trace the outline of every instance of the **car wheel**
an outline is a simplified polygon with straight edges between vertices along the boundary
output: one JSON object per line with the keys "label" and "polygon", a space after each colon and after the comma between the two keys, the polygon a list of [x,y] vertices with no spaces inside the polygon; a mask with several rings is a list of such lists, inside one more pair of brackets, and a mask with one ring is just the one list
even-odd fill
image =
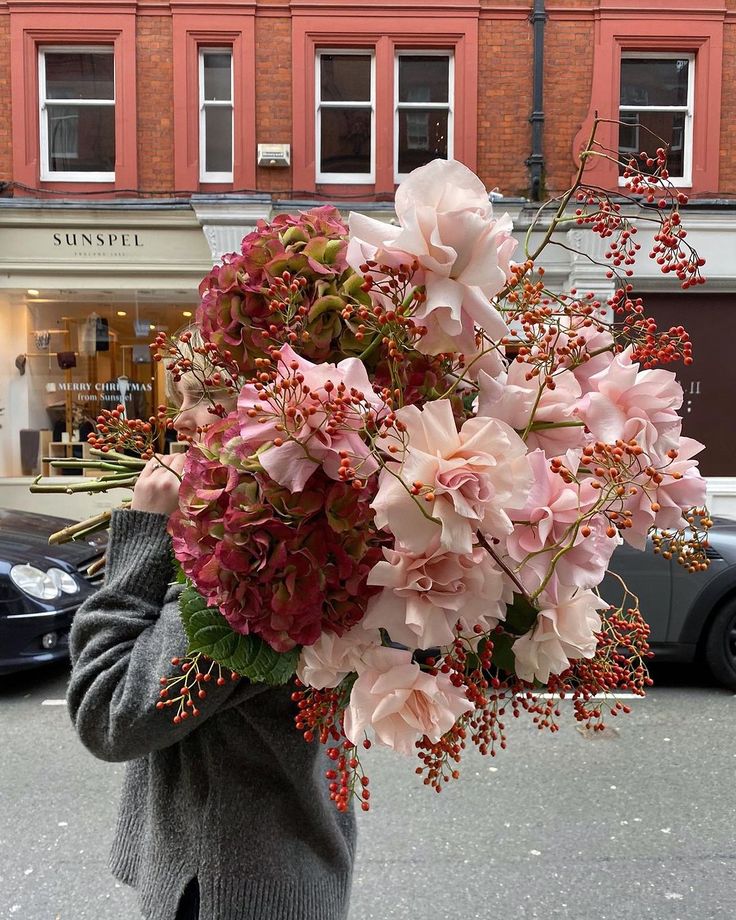
{"label": "car wheel", "polygon": [[732,599],[724,604],[717,612],[709,627],[704,646],[704,654],[705,660],[713,676],[718,682],[732,690],[736,690],[736,599]]}

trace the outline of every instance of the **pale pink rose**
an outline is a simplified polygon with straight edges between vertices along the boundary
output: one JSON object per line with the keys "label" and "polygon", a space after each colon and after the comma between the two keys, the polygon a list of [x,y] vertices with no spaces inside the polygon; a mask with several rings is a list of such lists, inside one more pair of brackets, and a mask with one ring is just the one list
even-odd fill
{"label": "pale pink rose", "polygon": [[575,411],[596,439],[609,443],[621,439],[625,441],[634,440],[650,454],[656,452],[660,457],[679,442],[681,427],[681,419],[677,412],[682,403],[682,389],[672,372],[661,369],[639,370],[639,364],[631,361],[631,347],[613,359],[606,369],[592,377],[589,382],[597,388],[583,396]]}
{"label": "pale pink rose", "polygon": [[[326,363],[314,364],[294,352],[288,344],[280,347],[281,358],[278,363],[279,383],[290,382],[290,386],[277,397],[265,395],[251,383],[243,387],[238,398],[238,414],[241,437],[253,450],[271,444],[277,436],[285,442],[280,446],[268,446],[259,453],[259,462],[274,481],[294,492],[301,491],[312,473],[321,465],[327,476],[339,480],[340,451],[346,451],[359,477],[365,478],[379,468],[369,448],[361,436],[369,412],[378,417],[387,410],[384,402],[373,390],[364,365],[358,358],[347,358],[335,365]],[[326,429],[336,410],[336,398],[341,394],[350,399],[352,404],[341,410],[342,417],[336,430],[331,435]],[[279,429],[284,425],[284,411],[288,406],[297,411],[295,416],[286,421],[287,432]],[[256,413],[255,418],[248,414],[253,409]]]}
{"label": "pale pink rose", "polygon": [[381,637],[378,630],[364,628],[364,620],[341,636],[324,630],[317,641],[311,645],[302,647],[296,672],[299,679],[306,685],[315,689],[332,688],[338,686],[347,675],[357,670],[364,654],[369,648],[381,646]]}
{"label": "pale pink rose", "polygon": [[[583,394],[596,390],[595,384],[591,382],[591,378],[600,373],[605,371],[614,359],[613,347],[614,343],[613,337],[608,329],[599,327],[594,322],[590,325],[586,325],[586,320],[577,314],[571,317],[560,316],[560,331],[555,340],[555,346],[561,356],[561,349],[569,349],[569,354],[562,357],[563,366],[571,367],[572,372],[580,385]],[[588,360],[576,364],[584,354],[589,356]]]}
{"label": "pale pink rose", "polygon": [[539,612],[537,621],[533,628],[514,642],[512,647],[515,657],[515,673],[523,680],[530,682],[536,679],[544,684],[549,680],[550,674],[560,674],[569,668],[571,660],[582,658],[593,659],[597,646],[596,634],[601,628],[601,618],[598,611],[607,608],[608,604],[591,591],[568,588],[559,598],[556,605],[543,608]]}
{"label": "pale pink rose", "polygon": [[[606,532],[609,525],[604,515],[590,514],[576,531],[575,526],[587,512],[592,511],[600,497],[600,492],[592,488],[592,480],[586,479],[579,484],[564,482],[561,476],[551,470],[549,461],[541,450],[528,454],[534,480],[525,506],[508,511],[514,522],[513,532],[506,538],[506,553],[517,563],[525,563],[517,571],[524,586],[531,591],[536,590],[546,575],[553,558],[562,546],[572,547],[558,558],[555,567],[556,578],[547,588],[553,594],[557,584],[592,588],[601,583],[615,548],[621,541],[620,536],[609,537]],[[565,466],[574,473],[579,464],[579,454],[571,451],[565,456]],[[583,536],[583,526],[590,528],[590,535]]]}
{"label": "pale pink rose", "polygon": [[384,591],[370,599],[363,622],[364,626],[386,629],[392,641],[414,648],[424,649],[450,645],[455,637],[455,626],[460,620],[464,633],[472,634],[474,627],[479,625],[485,632],[505,618],[506,606],[513,598],[511,589],[485,549],[475,546],[471,553],[458,555],[436,546],[424,553],[416,554],[398,545],[393,549],[384,548],[385,561],[378,562],[368,575],[368,585],[384,585]]}
{"label": "pale pink rose", "polygon": [[525,440],[529,450],[542,449],[549,458],[558,456],[570,449],[582,446],[584,441],[583,425],[574,415],[581,393],[580,385],[571,371],[557,372],[554,377],[555,389],[549,389],[538,377],[526,378],[531,366],[514,360],[509,366],[508,371],[494,380],[485,373],[480,373],[478,379],[479,392],[477,406],[477,415],[501,419],[519,432],[525,432],[533,412],[532,421],[545,424],[564,423],[561,427],[536,430],[530,430]]}
{"label": "pale pink rose", "polygon": [[[405,452],[396,455],[401,462],[389,461],[380,475],[378,492],[373,504],[376,528],[389,530],[404,547],[416,553],[425,552],[439,538],[441,546],[458,554],[471,553],[476,530],[500,538],[513,528],[505,508],[522,506],[531,483],[531,473],[524,443],[510,427],[500,420],[477,417],[467,420],[458,433],[449,400],[441,399],[427,404],[421,410],[415,406],[402,407],[395,415],[405,426],[408,445]],[[432,500],[415,499],[408,491],[416,481],[431,489]],[[380,440],[379,446],[386,450],[397,438],[390,436]],[[417,503],[436,520],[428,520]]]}
{"label": "pale pink rose", "polygon": [[[622,530],[625,541],[637,549],[645,549],[648,531],[653,527],[676,530],[688,526],[682,512],[694,507],[703,507],[706,497],[706,483],[699,472],[697,460],[693,459],[705,447],[699,441],[683,436],[678,445],[678,456],[673,460],[659,461],[655,466],[663,474],[663,482],[654,487],[648,477],[642,476],[634,484],[638,489],[637,494],[627,496],[625,510],[631,511],[632,526]],[[651,507],[653,503],[659,504],[661,510],[654,512]],[[674,478],[672,474],[679,474],[681,478]]]}
{"label": "pale pink rose", "polygon": [[453,686],[446,674],[434,676],[422,671],[418,664],[412,662],[412,652],[388,647],[371,649],[364,655],[358,678],[353,686],[344,718],[345,736],[356,745],[362,741],[365,732],[372,729],[380,743],[405,754],[413,754],[415,742],[425,735],[435,743],[455,724],[457,718],[474,709],[462,689]]}
{"label": "pale pink rose", "polygon": [[350,237],[346,260],[356,270],[368,258],[390,265],[418,261],[421,270],[413,283],[425,285],[427,300],[414,314],[415,321],[427,328],[427,333],[418,344],[418,349],[428,355],[447,351],[472,351],[474,346],[474,325],[482,328],[494,340],[506,334],[507,327],[500,314],[489,301],[503,288],[510,273],[510,261],[516,242],[510,235],[512,227],[508,214],[496,220],[484,185],[470,169],[455,160],[435,160],[412,172],[397,190],[395,200],[398,228],[352,212],[349,219]]}

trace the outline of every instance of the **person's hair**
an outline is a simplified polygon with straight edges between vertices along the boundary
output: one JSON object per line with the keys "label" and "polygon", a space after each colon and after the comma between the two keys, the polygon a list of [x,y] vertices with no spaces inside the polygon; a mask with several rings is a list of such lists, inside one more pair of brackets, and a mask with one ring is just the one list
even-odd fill
{"label": "person's hair", "polygon": [[[179,382],[186,387],[190,378],[193,387],[200,387],[200,378],[208,376],[214,372],[215,368],[205,355],[201,354],[194,350],[201,348],[206,344],[199,327],[195,324],[189,324],[182,327],[175,332],[173,337],[176,342],[180,337],[186,333],[190,335],[188,346],[182,343],[181,347],[185,354],[192,362],[196,370],[183,375]],[[172,373],[167,370],[165,377],[165,381],[167,401],[176,408],[180,408],[182,401],[181,394]]]}

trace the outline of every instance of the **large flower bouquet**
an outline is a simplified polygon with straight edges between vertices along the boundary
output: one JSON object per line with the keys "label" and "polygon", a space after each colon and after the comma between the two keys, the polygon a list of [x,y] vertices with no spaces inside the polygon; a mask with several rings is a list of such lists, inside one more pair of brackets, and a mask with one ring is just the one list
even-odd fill
{"label": "large flower bouquet", "polygon": [[[570,697],[577,719],[600,728],[604,707],[613,715],[626,710],[615,691],[645,692],[648,629],[626,587],[613,607],[597,590],[622,539],[643,550],[650,534],[658,550],[694,570],[705,564],[705,487],[694,458],[703,445],[681,435],[681,389],[672,372],[655,365],[691,359],[688,336],[680,326],[660,333],[627,281],[638,248],[636,223],[607,194],[584,186],[584,161],[576,184],[547,219],[544,208],[533,222],[543,242],[516,261],[509,217],[495,217],[484,184],[460,162],[435,161],[413,172],[396,192],[396,225],[324,207],[261,224],[203,280],[195,334],[157,338],[154,349],[175,379],[194,375],[211,407],[212,424],[189,449],[180,489],[180,508],[169,521],[174,551],[186,581],[181,612],[191,648],[162,679],[158,706],[178,720],[196,717],[210,678],[240,677],[277,684],[294,679],[296,725],[308,741],[320,739],[336,763],[327,775],[333,799],[341,810],[357,795],[367,810],[370,794],[359,756],[373,741],[419,757],[417,772],[438,792],[452,776],[468,742],[493,755],[504,746],[506,716],[529,713],[539,727],[556,729],[560,697]],[[609,239],[607,272],[621,281],[607,305],[582,292],[551,293],[534,263],[564,225],[583,225]],[[682,198],[667,182],[663,150],[628,167],[629,193],[654,205],[645,216],[658,222],[653,257],[686,285],[700,282],[702,261],[688,245],[678,217]],[[149,453],[155,421],[129,422],[119,413],[106,413],[94,443],[108,476],[126,476],[125,455],[113,449],[127,444]]]}

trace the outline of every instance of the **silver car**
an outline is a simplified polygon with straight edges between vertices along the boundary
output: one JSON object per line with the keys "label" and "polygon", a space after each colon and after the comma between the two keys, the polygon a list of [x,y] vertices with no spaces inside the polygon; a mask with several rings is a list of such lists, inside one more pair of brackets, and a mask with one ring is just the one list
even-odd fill
{"label": "silver car", "polygon": [[[630,591],[639,597],[641,613],[651,627],[650,643],[656,661],[689,663],[699,659],[704,660],[717,682],[736,691],[736,520],[714,516],[707,549],[710,565],[705,572],[689,573],[673,559],[669,561],[653,553],[650,545],[645,553],[624,544],[617,549],[610,564],[611,570],[622,577]],[[617,580],[607,575],[600,588],[602,597],[613,604],[620,601],[622,590]]]}

